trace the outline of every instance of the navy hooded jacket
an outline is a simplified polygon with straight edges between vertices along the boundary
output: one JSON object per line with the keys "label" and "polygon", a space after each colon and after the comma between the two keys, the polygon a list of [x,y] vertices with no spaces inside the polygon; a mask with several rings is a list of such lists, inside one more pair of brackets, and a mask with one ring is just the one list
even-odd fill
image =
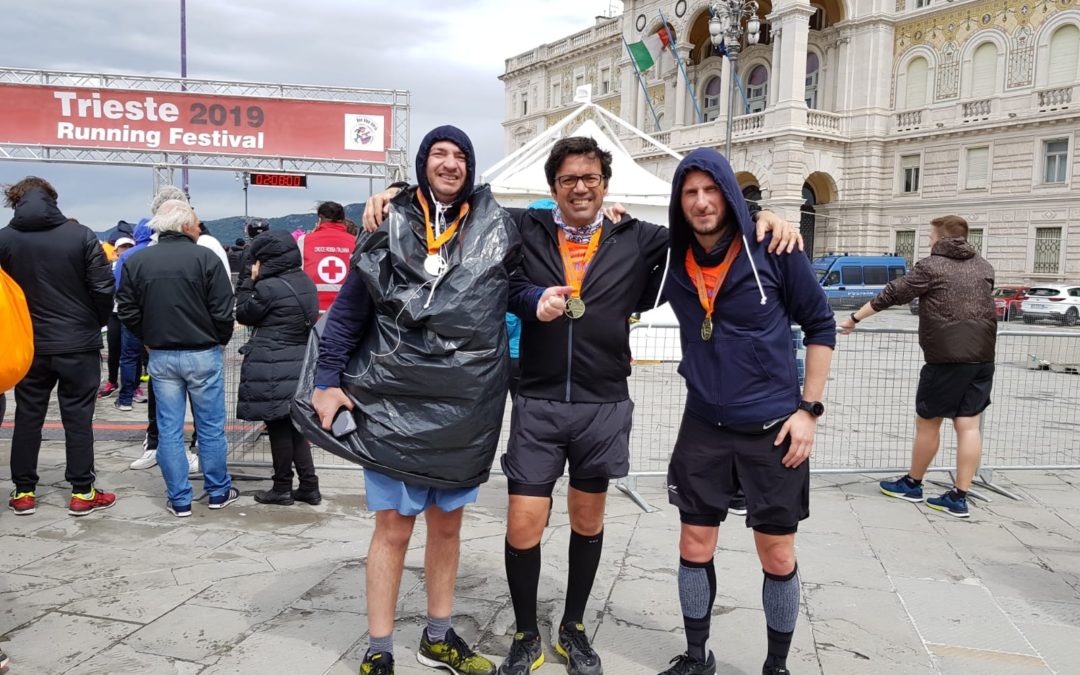
{"label": "navy hooded jacket", "polygon": [[146,248],[152,243],[153,231],[149,226],[149,218],[142,218],[135,227],[133,233],[134,246],[120,254],[119,258],[114,266],[113,270],[116,286],[119,289],[121,278],[121,272],[125,261],[136,253]]}
{"label": "navy hooded jacket", "polygon": [[[805,335],[804,343],[835,347],[835,318],[807,257],[799,253],[778,256],[767,254],[769,236],[762,243],[755,242],[755,230],[734,173],[724,156],[712,149],[702,148],[689,153],[680,163],[674,175],[669,213],[671,236],[671,260],[663,291],[679,321],[683,356],[679,371],[687,383],[687,410],[713,424],[743,426],[772,421],[795,412],[801,397],[789,324],[799,323]],[[721,189],[730,221],[737,223],[743,246],[717,296],[713,314],[713,335],[709,341],[703,341],[699,330],[706,315],[685,265],[686,254],[694,234],[681,209],[682,184],[691,170],[706,171]]]}

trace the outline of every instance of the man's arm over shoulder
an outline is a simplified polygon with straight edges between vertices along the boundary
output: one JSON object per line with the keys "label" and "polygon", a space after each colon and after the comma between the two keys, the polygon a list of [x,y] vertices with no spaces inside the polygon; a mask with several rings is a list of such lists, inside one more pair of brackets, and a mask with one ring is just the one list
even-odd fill
{"label": "man's arm over shoulder", "polygon": [[789,315],[803,329],[805,345],[820,345],[834,348],[836,343],[836,325],[834,313],[812,267],[808,258],[797,251],[793,254],[768,257],[782,270],[785,293],[784,299]]}
{"label": "man's arm over shoulder", "polygon": [[670,245],[670,231],[666,227],[643,221],[637,222],[639,244],[644,263],[644,272],[648,278],[644,289],[635,306],[635,311],[639,312],[651,309],[658,304],[657,297],[660,292],[667,265]]}
{"label": "man's arm over shoulder", "polygon": [[92,300],[99,325],[106,325],[112,312],[114,295],[116,291],[116,285],[111,266],[99,241],[90,229],[86,227],[85,236],[85,283]]}
{"label": "man's arm over shoulder", "polygon": [[231,339],[234,328],[234,296],[230,278],[225,266],[221,265],[212,251],[207,251],[211,256],[206,264],[207,294],[208,310],[213,321],[219,344],[224,345]]}
{"label": "man's arm over shoulder", "polygon": [[362,276],[354,270],[346,279],[342,288],[328,312],[319,343],[319,352],[314,382],[317,387],[341,387],[340,378],[346,367],[351,354],[356,349],[374,317],[375,307]]}
{"label": "man's arm over shoulder", "polygon": [[934,275],[928,262],[924,259],[917,262],[910,272],[889,282],[876,297],[870,301],[871,308],[877,313],[889,307],[908,303],[926,293],[930,288],[934,279]]}

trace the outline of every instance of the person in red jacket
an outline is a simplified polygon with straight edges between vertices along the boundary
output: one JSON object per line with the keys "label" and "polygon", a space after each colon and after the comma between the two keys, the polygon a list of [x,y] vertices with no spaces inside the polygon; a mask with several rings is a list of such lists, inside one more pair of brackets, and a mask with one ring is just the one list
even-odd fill
{"label": "person in red jacket", "polygon": [[320,204],[317,210],[318,221],[316,227],[312,232],[300,237],[297,242],[301,252],[303,270],[315,282],[318,292],[320,313],[325,313],[330,307],[343,285],[349,269],[350,261],[356,242],[356,235],[349,233],[346,224],[344,207],[339,203],[328,201]]}

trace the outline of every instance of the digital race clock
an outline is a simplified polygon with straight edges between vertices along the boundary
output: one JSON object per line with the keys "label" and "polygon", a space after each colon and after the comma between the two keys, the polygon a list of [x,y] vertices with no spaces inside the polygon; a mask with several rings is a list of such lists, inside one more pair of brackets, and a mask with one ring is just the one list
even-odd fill
{"label": "digital race clock", "polygon": [[250,173],[250,184],[256,186],[284,187],[295,188],[307,188],[307,176],[303,174]]}

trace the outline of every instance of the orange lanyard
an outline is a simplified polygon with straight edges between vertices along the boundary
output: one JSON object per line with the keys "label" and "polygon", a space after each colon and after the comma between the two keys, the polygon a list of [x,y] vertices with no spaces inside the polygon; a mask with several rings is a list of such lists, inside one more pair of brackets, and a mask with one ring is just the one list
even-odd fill
{"label": "orange lanyard", "polygon": [[426,235],[428,251],[429,255],[434,255],[438,253],[440,248],[452,238],[460,224],[469,212],[469,203],[462,204],[460,214],[437,238],[434,233],[434,227],[430,217],[430,212],[428,204],[423,194],[418,191],[417,196],[424,214],[425,220]]}
{"label": "orange lanyard", "polygon": [[558,231],[558,241],[563,263],[566,280],[566,284],[572,288],[571,297],[579,298],[584,277],[588,267],[596,252],[600,241],[602,228],[598,228],[596,232],[591,237],[580,268],[575,264],[570,253],[570,246],[561,227]]}
{"label": "orange lanyard", "polygon": [[686,269],[696,288],[701,306],[705,310],[707,318],[711,321],[717,296],[736,257],[741,250],[742,244],[737,237],[731,244],[721,264],[715,268],[717,272],[717,280],[715,288],[709,290],[701,268],[697,263],[693,256],[692,250],[688,249],[686,256]]}

